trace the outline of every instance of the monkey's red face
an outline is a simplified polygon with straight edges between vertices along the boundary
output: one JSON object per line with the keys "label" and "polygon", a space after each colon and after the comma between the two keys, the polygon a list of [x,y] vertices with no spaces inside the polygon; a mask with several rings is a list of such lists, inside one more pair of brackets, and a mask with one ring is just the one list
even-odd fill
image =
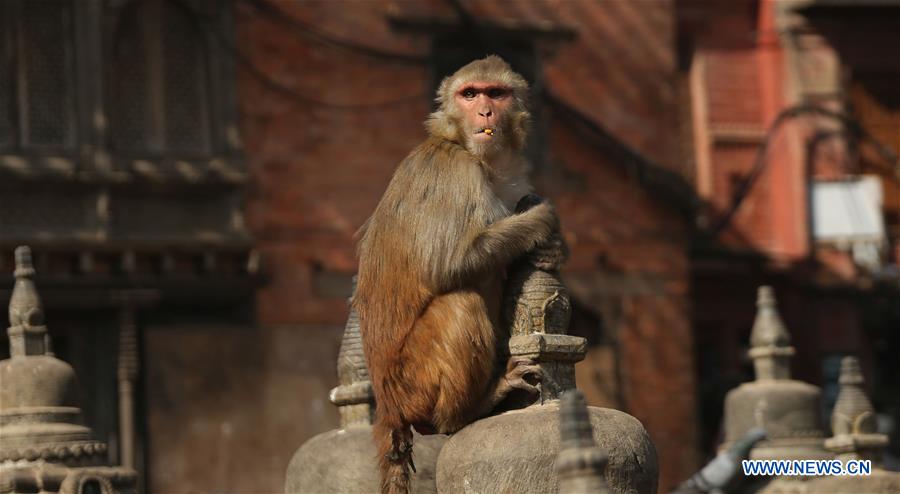
{"label": "monkey's red face", "polygon": [[471,143],[483,144],[491,141],[502,135],[504,124],[507,118],[507,113],[513,101],[512,89],[507,86],[493,82],[475,81],[465,84],[455,95],[455,102],[462,111],[466,129]]}

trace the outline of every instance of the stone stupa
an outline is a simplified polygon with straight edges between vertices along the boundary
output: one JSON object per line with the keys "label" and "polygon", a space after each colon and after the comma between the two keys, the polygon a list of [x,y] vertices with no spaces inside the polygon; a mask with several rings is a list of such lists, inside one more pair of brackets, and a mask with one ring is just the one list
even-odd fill
{"label": "stone stupa", "polygon": [[[286,494],[294,494],[314,492],[343,493],[379,492],[380,480],[376,462],[377,455],[372,435],[372,426],[375,405],[373,393],[363,352],[358,315],[355,310],[351,309],[339,351],[337,370],[340,384],[330,392],[330,401],[339,408],[341,427],[315,436],[301,446],[294,455],[287,469],[285,488]],[[417,470],[411,477],[411,492],[415,494],[435,493],[435,465],[438,452],[446,439],[444,435],[415,435],[414,459]]]}
{"label": "stone stupa", "polygon": [[[525,494],[555,492],[569,485],[567,478],[570,466],[566,461],[569,444],[560,444],[560,398],[563,392],[575,388],[574,364],[585,356],[586,339],[567,334],[571,307],[568,294],[557,273],[566,256],[564,245],[557,231],[556,237],[511,267],[504,303],[506,319],[510,327],[509,355],[530,358],[539,364],[543,372],[539,397],[531,403],[516,403],[512,406],[526,406],[475,421],[450,437],[440,452],[437,463],[437,489],[439,493],[478,492],[513,492]],[[596,444],[607,457],[602,479],[611,493],[648,494],[656,492],[658,469],[656,451],[645,429],[637,419],[621,411],[588,406],[582,425],[589,424]],[[557,470],[557,453],[563,454],[563,471]]]}
{"label": "stone stupa", "polygon": [[725,440],[719,450],[726,450],[753,428],[760,427],[766,431],[766,439],[758,443],[750,452],[749,459],[795,460],[808,459],[830,459],[834,456],[824,449],[824,435],[820,422],[820,389],[810,384],[791,379],[790,361],[795,351],[790,344],[790,337],[778,313],[772,287],[759,287],[756,318],[751,332],[749,356],[753,361],[756,379],[741,385],[726,394],[724,416]]}
{"label": "stone stupa", "polygon": [[848,460],[871,460],[872,470],[869,475],[855,476],[839,476],[818,478],[809,482],[809,493],[824,494],[893,494],[900,493],[900,473],[882,469],[882,454],[888,443],[888,436],[877,432],[875,411],[863,388],[864,380],[858,359],[849,355],[842,360],[839,382],[840,389],[831,420],[833,436],[825,441],[825,447],[846,465]]}
{"label": "stone stupa", "polygon": [[0,493],[123,494],[135,492],[136,472],[128,468],[107,466],[107,445],[93,439],[92,430],[81,423],[81,411],[77,404],[76,376],[70,365],[54,357],[44,320],[43,307],[32,280],[34,273],[29,247],[18,247],[15,252],[15,284],[9,304],[9,319],[10,359],[0,361]]}

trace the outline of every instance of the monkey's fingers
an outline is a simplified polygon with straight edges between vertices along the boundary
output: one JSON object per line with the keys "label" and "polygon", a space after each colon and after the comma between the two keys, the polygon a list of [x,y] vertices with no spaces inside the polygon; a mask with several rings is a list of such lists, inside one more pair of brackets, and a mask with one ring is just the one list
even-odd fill
{"label": "monkey's fingers", "polygon": [[533,193],[529,193],[521,198],[518,202],[515,208],[515,213],[520,213],[524,212],[541,203],[544,202],[544,198],[538,195]]}
{"label": "monkey's fingers", "polygon": [[538,364],[533,363],[531,364],[522,364],[515,367],[507,374],[507,378],[512,384],[515,380],[516,383],[522,382],[530,386],[534,386],[540,383],[543,378],[543,370]]}

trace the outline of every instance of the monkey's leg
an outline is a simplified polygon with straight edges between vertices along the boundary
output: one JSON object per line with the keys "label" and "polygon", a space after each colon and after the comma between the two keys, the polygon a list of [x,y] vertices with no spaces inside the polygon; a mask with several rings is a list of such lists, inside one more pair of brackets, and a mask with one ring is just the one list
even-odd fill
{"label": "monkey's leg", "polygon": [[[433,399],[429,402],[427,420],[431,422],[439,432],[446,433],[454,432],[478,418],[483,397],[493,391],[496,373],[496,351],[497,337],[484,298],[475,289],[454,291],[435,297],[414,325],[404,349],[404,361],[407,368],[407,389],[416,389],[411,395],[426,394]],[[415,423],[419,417],[405,416],[409,421]]]}

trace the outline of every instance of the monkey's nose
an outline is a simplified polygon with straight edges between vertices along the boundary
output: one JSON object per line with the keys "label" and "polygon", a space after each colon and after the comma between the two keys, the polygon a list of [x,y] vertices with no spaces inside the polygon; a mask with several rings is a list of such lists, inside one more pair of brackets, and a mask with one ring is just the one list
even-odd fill
{"label": "monkey's nose", "polygon": [[477,113],[481,116],[487,118],[492,116],[492,112],[490,108],[486,108],[481,110]]}

